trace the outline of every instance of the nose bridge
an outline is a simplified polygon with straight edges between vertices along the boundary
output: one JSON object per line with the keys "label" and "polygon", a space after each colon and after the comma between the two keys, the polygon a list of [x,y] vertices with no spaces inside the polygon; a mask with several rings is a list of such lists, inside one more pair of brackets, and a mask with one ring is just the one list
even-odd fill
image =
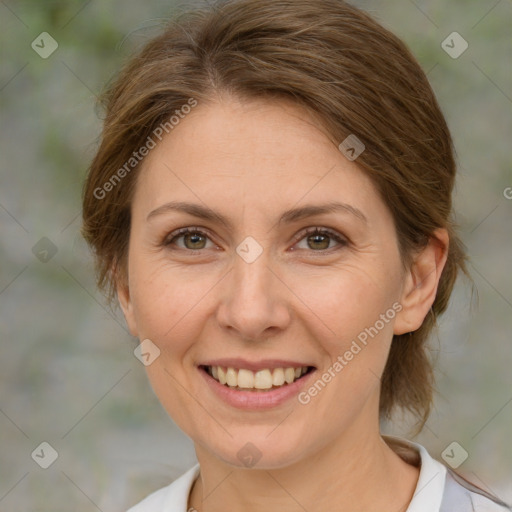
{"label": "nose bridge", "polygon": [[270,328],[284,329],[289,321],[289,312],[282,289],[283,285],[277,278],[272,270],[273,265],[270,249],[251,237],[247,237],[237,246],[232,271],[227,282],[223,300],[219,307],[219,322],[225,327],[232,327],[243,337],[249,339],[258,339],[264,331]]}
{"label": "nose bridge", "polygon": [[237,255],[234,262],[233,277],[235,288],[234,292],[238,294],[241,301],[254,299],[268,301],[272,301],[271,279],[273,275],[269,268],[272,266],[270,251],[268,247],[264,248],[261,244],[251,237],[247,237],[236,249]]}

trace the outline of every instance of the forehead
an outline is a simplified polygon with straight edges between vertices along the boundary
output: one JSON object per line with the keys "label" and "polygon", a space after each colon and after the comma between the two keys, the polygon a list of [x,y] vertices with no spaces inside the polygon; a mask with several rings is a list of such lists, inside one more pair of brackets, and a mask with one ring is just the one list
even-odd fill
{"label": "forehead", "polygon": [[143,204],[144,209],[154,208],[166,201],[185,198],[227,208],[231,206],[260,208],[264,204],[268,208],[284,204],[296,204],[302,199],[307,202],[318,201],[327,202],[336,200],[353,203],[375,202],[376,194],[371,181],[355,162],[349,161],[339,150],[336,143],[307,111],[290,101],[263,100],[241,101],[231,97],[224,97],[221,101],[199,105],[179,122],[148,155],[143,162],[136,191],[135,203]]}

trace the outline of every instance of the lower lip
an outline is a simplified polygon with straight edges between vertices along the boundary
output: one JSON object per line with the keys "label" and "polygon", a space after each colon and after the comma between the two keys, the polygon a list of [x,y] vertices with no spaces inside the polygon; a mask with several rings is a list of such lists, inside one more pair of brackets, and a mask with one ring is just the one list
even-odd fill
{"label": "lower lip", "polygon": [[204,369],[198,368],[200,373],[214,393],[222,400],[230,406],[246,410],[261,410],[276,407],[296,396],[307,383],[316,370],[311,371],[299,379],[290,384],[286,384],[279,388],[267,391],[239,391],[222,384],[209,375]]}

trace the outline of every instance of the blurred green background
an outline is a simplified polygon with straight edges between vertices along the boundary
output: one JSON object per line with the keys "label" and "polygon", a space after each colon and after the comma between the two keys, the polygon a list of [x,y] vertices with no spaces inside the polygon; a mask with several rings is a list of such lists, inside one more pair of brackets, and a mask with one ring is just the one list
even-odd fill
{"label": "blurred green background", "polygon": [[[80,235],[80,200],[83,175],[94,152],[102,123],[95,98],[131,53],[156,33],[174,11],[175,2],[158,0],[134,1],[25,1],[5,0],[0,3],[0,102],[2,129],[0,144],[0,325],[2,356],[0,360],[0,511],[121,511],[177,476],[196,462],[192,444],[163,412],[146,379],[144,368],[132,354],[137,342],[129,335],[120,313],[110,313],[95,287],[91,255]],[[354,1],[406,42],[427,73],[452,131],[458,155],[459,175],[455,203],[462,235],[472,258],[471,269],[478,293],[478,303],[471,308],[469,285],[459,281],[450,307],[432,341],[433,354],[438,358],[436,407],[423,433],[417,438],[437,459],[452,441],[457,441],[470,455],[458,471],[507,500],[512,502],[512,371],[512,271],[512,201],[504,196],[512,183],[510,148],[512,97],[511,48],[512,6],[511,0],[451,1]],[[58,459],[46,471],[35,463],[30,454],[45,440],[58,451]],[[456,30],[470,45],[459,58],[453,59],[441,48],[441,42]],[[58,49],[44,60],[30,45],[44,31],[57,41]],[[384,430],[398,435],[407,434],[407,423],[398,421]]]}

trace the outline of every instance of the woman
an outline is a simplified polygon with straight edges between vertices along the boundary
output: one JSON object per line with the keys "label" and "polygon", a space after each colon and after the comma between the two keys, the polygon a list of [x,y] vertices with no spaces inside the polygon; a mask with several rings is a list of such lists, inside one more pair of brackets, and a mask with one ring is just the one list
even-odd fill
{"label": "woman", "polygon": [[419,430],[428,418],[432,400],[432,370],[425,347],[429,332],[446,308],[458,271],[466,271],[464,251],[451,219],[455,164],[449,130],[425,75],[404,44],[365,13],[339,0],[232,0],[184,14],[130,61],[106,95],[106,115],[101,144],[90,168],[83,193],[84,236],[96,252],[99,286],[118,299],[132,334],[142,341],[136,352],[144,363],[153,389],[169,415],[194,442],[199,464],[170,485],[147,497],[130,511],[294,510],[467,511],[504,511],[508,506],[480,490],[431,457],[421,445],[380,434],[379,422],[401,408],[417,414]]}

